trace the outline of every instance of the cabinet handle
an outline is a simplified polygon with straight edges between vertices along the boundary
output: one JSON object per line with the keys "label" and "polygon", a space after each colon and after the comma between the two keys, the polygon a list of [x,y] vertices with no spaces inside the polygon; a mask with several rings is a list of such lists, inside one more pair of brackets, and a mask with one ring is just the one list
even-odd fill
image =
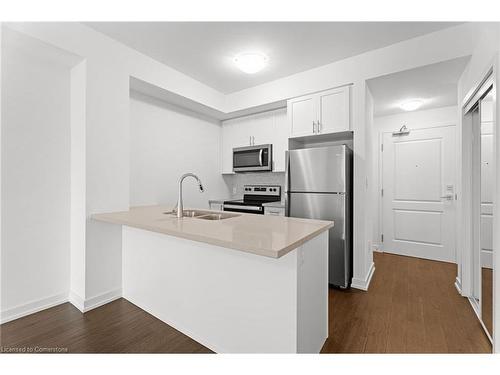
{"label": "cabinet handle", "polygon": [[315,129],[315,121],[312,122],[312,126],[313,134],[317,133],[316,132]]}
{"label": "cabinet handle", "polygon": [[249,136],[249,144],[251,147],[252,143],[252,136]]}
{"label": "cabinet handle", "polygon": [[317,122],[317,133],[320,133],[321,131],[321,124],[319,120]]}
{"label": "cabinet handle", "polygon": [[255,145],[255,138],[256,137],[252,136],[252,145]]}

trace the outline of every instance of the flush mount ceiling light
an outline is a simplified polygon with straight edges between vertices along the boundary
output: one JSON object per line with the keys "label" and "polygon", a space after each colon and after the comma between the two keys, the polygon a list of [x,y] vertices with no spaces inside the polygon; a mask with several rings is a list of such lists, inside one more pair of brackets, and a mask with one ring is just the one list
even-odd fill
{"label": "flush mount ceiling light", "polygon": [[242,71],[248,74],[253,74],[258,72],[266,66],[268,62],[268,57],[262,53],[254,52],[246,52],[235,56],[233,60],[237,67]]}
{"label": "flush mount ceiling light", "polygon": [[413,99],[415,100],[411,100],[401,103],[399,106],[400,108],[406,111],[413,111],[421,107],[423,103],[423,101],[419,99]]}

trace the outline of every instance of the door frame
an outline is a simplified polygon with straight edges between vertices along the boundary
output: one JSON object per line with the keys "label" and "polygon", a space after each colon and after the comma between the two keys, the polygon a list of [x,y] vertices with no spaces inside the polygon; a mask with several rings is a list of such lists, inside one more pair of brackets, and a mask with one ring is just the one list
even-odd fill
{"label": "door frame", "polygon": [[[380,131],[378,137],[378,151],[379,165],[378,172],[379,176],[378,180],[379,182],[378,186],[377,199],[379,218],[378,216],[379,223],[377,236],[380,241],[377,251],[384,252],[384,243],[382,240],[382,236],[384,232],[383,209],[383,205],[384,203],[382,193],[382,189],[384,189],[383,170],[384,170],[383,157],[383,143],[385,134],[392,134],[393,131],[397,131],[399,129],[395,129],[392,131]],[[456,123],[451,123],[443,122],[435,126],[431,126],[412,128],[408,129],[411,131],[426,130],[455,126],[455,139],[457,139],[457,127]],[[457,147],[455,147],[455,154],[456,158],[455,167],[457,169],[459,155]],[[455,172],[455,193],[457,190],[458,175]],[[457,259],[457,245],[455,242],[455,259]],[[455,224],[457,221],[457,211],[455,211]]]}

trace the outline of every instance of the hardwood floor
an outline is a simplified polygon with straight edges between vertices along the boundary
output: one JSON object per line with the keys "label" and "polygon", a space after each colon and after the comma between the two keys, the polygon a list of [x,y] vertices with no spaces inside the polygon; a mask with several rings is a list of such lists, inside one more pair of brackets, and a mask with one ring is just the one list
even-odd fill
{"label": "hardwood floor", "polygon": [[4,324],[0,326],[0,345],[5,348],[34,348],[38,347],[47,348],[62,348],[61,352],[78,353],[210,353],[210,350],[124,299],[119,299],[83,314],[70,303],[66,303],[14,321]]}
{"label": "hardwood floor", "polygon": [[482,276],[481,285],[482,289],[481,296],[482,304],[481,309],[482,319],[487,330],[491,333],[493,329],[493,305],[492,307],[493,299],[493,270],[488,268],[482,268]]}
{"label": "hardwood floor", "polygon": [[[453,285],[456,273],[456,265],[387,254],[374,253],[376,270],[368,293],[353,289],[345,291],[331,289],[329,302],[330,316],[329,324],[330,336],[323,348],[322,353],[490,353],[491,346],[467,300],[459,296]],[[0,326],[0,345],[4,348],[60,348],[52,351],[76,353],[209,353],[210,350],[125,300],[120,299],[84,314],[68,303],[4,324]]]}
{"label": "hardwood floor", "polygon": [[383,253],[374,253],[376,270],[367,293],[353,289],[345,291],[330,289],[330,302],[329,338],[323,348],[322,353],[491,353],[491,346],[467,299],[459,296],[454,286],[456,274],[456,265],[448,263],[432,261]]}

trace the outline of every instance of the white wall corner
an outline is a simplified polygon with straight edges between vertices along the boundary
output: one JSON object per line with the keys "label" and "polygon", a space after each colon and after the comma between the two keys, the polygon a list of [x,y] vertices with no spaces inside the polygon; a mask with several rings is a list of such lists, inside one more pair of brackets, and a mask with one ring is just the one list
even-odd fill
{"label": "white wall corner", "polygon": [[83,312],[87,312],[91,310],[111,302],[122,297],[122,289],[120,288],[118,289],[112,290],[102,294],[86,299],[83,304],[83,310],[79,309]]}
{"label": "white wall corner", "polygon": [[373,262],[372,262],[370,267],[364,279],[357,278],[353,278],[352,280],[351,287],[357,289],[365,291],[368,291],[369,286],[372,278],[375,271],[375,266]]}
{"label": "white wall corner", "polygon": [[69,302],[81,312],[83,313],[84,311],[84,299],[79,295],[73,291],[71,291],[69,292],[69,296],[68,298]]}

